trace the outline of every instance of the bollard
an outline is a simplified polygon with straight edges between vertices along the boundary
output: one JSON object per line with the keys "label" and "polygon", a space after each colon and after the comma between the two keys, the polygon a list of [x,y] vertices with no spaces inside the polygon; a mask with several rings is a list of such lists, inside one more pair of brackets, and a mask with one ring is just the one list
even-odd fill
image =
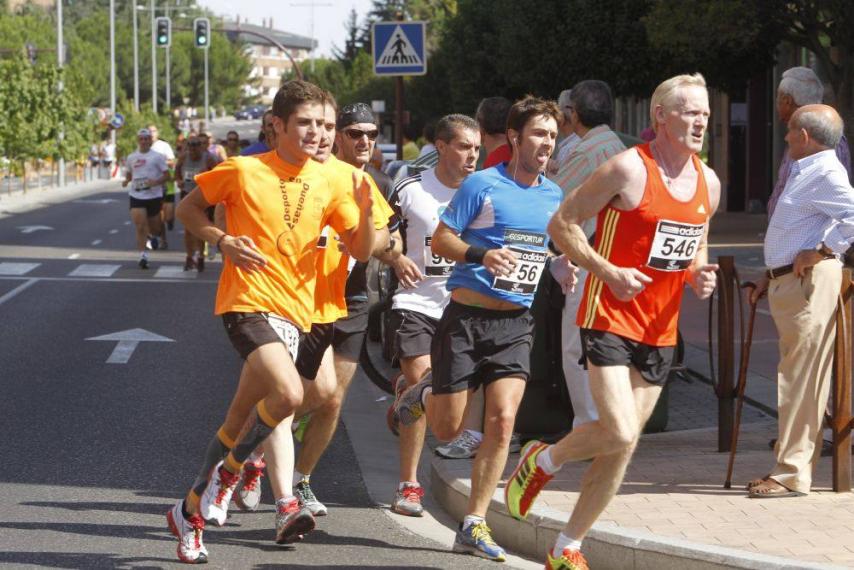
{"label": "bollard", "polygon": [[852,335],[851,323],[852,311],[852,271],[844,268],[839,302],[836,312],[836,338],[834,350],[832,416],[831,424],[833,453],[832,458],[832,483],[834,492],[851,492],[851,442],[852,420],[851,408],[852,402],[852,379],[851,375]]}
{"label": "bollard", "polygon": [[718,256],[719,278],[717,287],[718,299],[718,381],[717,389],[718,401],[718,452],[728,452],[731,448],[732,433],[734,425],[734,377],[735,349],[734,318],[736,302],[735,271],[734,256]]}

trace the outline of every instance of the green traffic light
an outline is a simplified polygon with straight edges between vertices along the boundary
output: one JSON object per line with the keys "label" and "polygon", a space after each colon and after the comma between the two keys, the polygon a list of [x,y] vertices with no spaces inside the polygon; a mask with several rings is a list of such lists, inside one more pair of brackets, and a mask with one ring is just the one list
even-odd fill
{"label": "green traffic light", "polygon": [[159,35],[158,42],[161,44],[166,44],[168,39],[167,36],[163,35],[161,35],[160,37]]}
{"label": "green traffic light", "polygon": [[202,36],[198,39],[199,44],[206,44],[207,42],[206,37]]}

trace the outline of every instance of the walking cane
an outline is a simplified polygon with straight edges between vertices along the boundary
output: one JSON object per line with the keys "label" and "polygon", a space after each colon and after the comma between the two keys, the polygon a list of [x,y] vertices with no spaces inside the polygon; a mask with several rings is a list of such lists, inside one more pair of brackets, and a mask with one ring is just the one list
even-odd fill
{"label": "walking cane", "polygon": [[[741,351],[740,356],[740,363],[737,390],[737,402],[734,429],[732,433],[731,446],[726,479],[724,483],[724,489],[731,489],[731,481],[737,447],[742,412],[744,401],[748,366],[753,333],[757,302],[749,301],[749,318],[747,331]],[[754,290],[756,286],[753,282],[746,282],[742,284],[742,288],[747,289]]]}

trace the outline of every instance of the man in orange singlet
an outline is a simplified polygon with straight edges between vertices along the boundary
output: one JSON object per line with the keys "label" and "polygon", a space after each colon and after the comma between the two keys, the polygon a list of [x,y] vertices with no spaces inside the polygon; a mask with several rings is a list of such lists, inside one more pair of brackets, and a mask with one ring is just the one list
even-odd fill
{"label": "man in orange singlet", "polygon": [[[699,74],[676,76],[661,83],[652,96],[650,108],[651,122],[657,134],[655,141],[618,154],[597,169],[589,179],[567,197],[549,224],[549,232],[558,247],[589,272],[577,318],[592,394],[600,419],[579,426],[553,446],[534,441],[528,443],[505,491],[508,509],[514,518],[526,517],[538,493],[566,461],[593,460],[583,479],[578,500],[569,521],[548,556],[546,569],[587,569],[580,542],[618,490],[642,430],[655,405],[667,377],[677,339],[677,324],[684,283],[690,284],[700,299],[708,298],[714,290],[716,265],[708,264],[706,240],[709,220],[719,204],[720,184],[714,172],[698,159],[709,117],[708,95],[704,79]],[[584,220],[598,215],[595,246],[591,248],[581,227]]]}

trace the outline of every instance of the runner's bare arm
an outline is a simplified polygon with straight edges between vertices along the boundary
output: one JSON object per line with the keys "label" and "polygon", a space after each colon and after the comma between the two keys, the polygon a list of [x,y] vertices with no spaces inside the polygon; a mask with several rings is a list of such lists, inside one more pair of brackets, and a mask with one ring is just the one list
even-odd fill
{"label": "runner's bare arm", "polygon": [[[431,250],[436,255],[459,262],[467,263],[466,253],[472,246],[465,242],[449,227],[445,223],[440,221],[432,237],[431,244]],[[517,263],[515,255],[508,248],[497,248],[487,250],[483,258],[482,264],[492,275],[509,275]]]}
{"label": "runner's bare arm", "polygon": [[548,231],[558,248],[566,254],[574,263],[583,267],[606,283],[618,299],[626,301],[637,295],[651,279],[635,268],[623,268],[615,266],[596,252],[589,244],[581,226],[582,222],[596,215],[615,199],[619,199],[632,185],[643,179],[643,165],[636,153],[624,152],[614,157],[594,171],[590,178],[579,187],[568,194],[558,211],[549,222]]}
{"label": "runner's bare arm", "polygon": [[379,260],[385,264],[390,265],[398,258],[402,256],[403,248],[402,237],[399,230],[394,230],[396,231],[390,232],[389,239],[385,247],[378,253],[375,252],[374,256]]}
{"label": "runner's bare arm", "polygon": [[[699,299],[706,299],[712,294],[716,286],[716,272],[719,266],[715,264],[708,264],[708,235],[711,223],[707,222],[703,235],[693,262],[688,271],[688,280]],[[721,185],[718,178],[712,169],[703,164],[702,166],[706,181],[711,209],[710,218],[714,215],[719,204]]]}
{"label": "runner's bare arm", "polygon": [[374,248],[371,256],[379,258],[388,248],[390,240],[390,234],[387,226],[379,229],[375,229],[375,239]]}
{"label": "runner's bare arm", "polygon": [[183,166],[184,158],[183,153],[178,160],[175,166],[175,176],[176,184],[179,189],[183,191],[184,187]]}
{"label": "runner's bare arm", "polygon": [[205,210],[211,206],[205,199],[200,189],[196,188],[181,201],[175,211],[178,218],[192,234],[212,244],[218,244],[222,253],[226,256],[239,268],[250,271],[263,268],[267,263],[266,259],[249,236],[230,236],[217,227],[208,219]]}
{"label": "runner's bare arm", "polygon": [[358,225],[340,235],[351,256],[360,262],[367,262],[370,258],[375,246],[375,231],[373,217],[373,197],[370,185],[361,173],[353,172],[353,190],[360,213]]}

